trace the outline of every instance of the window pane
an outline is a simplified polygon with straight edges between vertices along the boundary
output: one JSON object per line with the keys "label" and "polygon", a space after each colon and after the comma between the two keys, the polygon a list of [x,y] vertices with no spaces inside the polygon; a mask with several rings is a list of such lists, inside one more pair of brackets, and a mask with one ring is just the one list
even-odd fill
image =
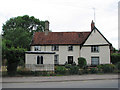
{"label": "window pane", "polygon": [[91,52],[99,52],[99,47],[97,46],[91,46]]}
{"label": "window pane", "polygon": [[55,55],[54,58],[54,62],[55,64],[59,64],[59,60],[58,62],[59,58],[59,55]]}
{"label": "window pane", "polygon": [[99,57],[92,57],[91,60],[91,64],[94,65],[98,65],[99,63]]}
{"label": "window pane", "polygon": [[73,46],[71,45],[68,46],[68,51],[73,51]]}

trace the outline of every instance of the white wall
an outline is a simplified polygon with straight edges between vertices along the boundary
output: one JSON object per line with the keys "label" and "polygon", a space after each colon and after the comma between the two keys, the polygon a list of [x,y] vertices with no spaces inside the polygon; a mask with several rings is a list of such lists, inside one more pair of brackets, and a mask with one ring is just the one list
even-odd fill
{"label": "white wall", "polygon": [[26,62],[24,63],[29,64],[37,64],[37,56],[43,56],[43,64],[54,64],[54,60],[53,62],[54,58],[54,54],[25,54],[25,58]]}
{"label": "white wall", "polygon": [[88,66],[89,65],[91,65],[91,57],[97,57],[95,56],[99,57],[99,60],[100,64],[110,64],[110,51],[109,46],[99,46],[99,52],[97,53],[92,53],[91,51],[91,47],[89,46],[85,46],[87,47],[83,46],[81,49],[81,57],[82,57],[86,58]]}
{"label": "white wall", "polygon": [[[91,46],[89,45],[103,45],[101,44],[105,45],[103,44],[108,44],[108,43],[101,35],[97,30],[93,31],[92,31],[91,35],[90,35],[84,44],[84,45],[81,49],[81,57],[82,57],[86,58],[87,62],[87,63],[91,65],[91,57],[99,57],[100,64],[103,64],[110,63],[110,50],[108,45],[106,46],[99,46],[99,52],[97,53],[93,52],[95,53],[91,52]],[[84,46],[87,45],[89,46]]]}
{"label": "white wall", "polygon": [[[73,56],[73,58],[76,64],[78,63],[78,58],[80,55],[80,46],[78,45],[74,45],[73,47],[73,51],[68,51],[68,45],[59,45],[59,51],[53,51],[57,53],[55,54],[59,54],[59,64],[66,64],[64,63],[68,60],[68,56]],[[41,51],[52,51],[51,48],[53,46],[41,46]],[[34,46],[31,46],[31,50],[34,51]],[[53,60],[54,60],[54,59],[53,58]]]}
{"label": "white wall", "polygon": [[93,45],[104,44],[108,44],[108,43],[100,34],[96,29],[95,31],[93,30],[91,34],[87,40],[86,41],[84,45]]}

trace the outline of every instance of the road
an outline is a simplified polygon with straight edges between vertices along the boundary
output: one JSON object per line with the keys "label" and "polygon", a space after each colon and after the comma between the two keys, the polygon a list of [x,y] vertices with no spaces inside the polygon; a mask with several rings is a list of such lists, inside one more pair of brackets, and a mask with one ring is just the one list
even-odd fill
{"label": "road", "polygon": [[118,88],[118,80],[116,79],[112,79],[114,80],[92,80],[78,81],[69,81],[55,82],[35,82],[37,83],[33,82],[35,83],[31,82],[17,83],[3,83],[2,86],[4,88]]}

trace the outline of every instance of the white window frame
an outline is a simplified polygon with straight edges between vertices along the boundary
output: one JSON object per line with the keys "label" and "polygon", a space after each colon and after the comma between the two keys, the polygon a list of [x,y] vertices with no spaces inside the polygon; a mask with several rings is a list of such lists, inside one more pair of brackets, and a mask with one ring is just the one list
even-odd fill
{"label": "white window frame", "polygon": [[52,51],[59,51],[59,46],[57,45],[53,45],[52,47]]}
{"label": "white window frame", "polygon": [[[99,57],[93,57],[91,57],[91,65],[100,65],[99,64],[100,61],[98,60],[100,60]],[[94,58],[94,62],[93,59],[93,58]],[[96,60],[95,61],[95,59],[96,59]],[[97,64],[96,63],[97,61]]]}
{"label": "white window frame", "polygon": [[57,54],[55,55],[54,56],[54,64],[59,64],[59,55]]}
{"label": "white window frame", "polygon": [[73,45],[69,45],[68,47],[68,51],[73,51]]}
{"label": "white window frame", "polygon": [[99,46],[91,46],[91,52],[99,52]]}
{"label": "white window frame", "polygon": [[41,51],[41,47],[39,46],[34,46],[34,51]]}

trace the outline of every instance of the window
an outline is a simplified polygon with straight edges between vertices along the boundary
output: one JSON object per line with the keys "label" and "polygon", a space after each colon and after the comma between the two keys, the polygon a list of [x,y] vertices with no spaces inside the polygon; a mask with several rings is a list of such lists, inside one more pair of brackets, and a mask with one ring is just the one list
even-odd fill
{"label": "window", "polygon": [[68,51],[73,51],[73,46],[71,45],[68,46]]}
{"label": "window", "polygon": [[57,45],[53,45],[52,47],[52,51],[59,51],[59,46]]}
{"label": "window", "polygon": [[99,65],[99,57],[91,57],[91,65]]}
{"label": "window", "polygon": [[41,57],[37,56],[37,64],[40,64],[40,58]]}
{"label": "window", "polygon": [[59,64],[59,55],[55,55],[54,58],[54,62],[55,64]]}
{"label": "window", "polygon": [[37,56],[37,64],[43,64],[43,56]]}
{"label": "window", "polygon": [[68,64],[73,64],[73,56],[68,56]]}
{"label": "window", "polygon": [[40,46],[34,46],[34,51],[40,51],[41,50]]}
{"label": "window", "polygon": [[99,47],[97,46],[91,46],[91,52],[99,52]]}

